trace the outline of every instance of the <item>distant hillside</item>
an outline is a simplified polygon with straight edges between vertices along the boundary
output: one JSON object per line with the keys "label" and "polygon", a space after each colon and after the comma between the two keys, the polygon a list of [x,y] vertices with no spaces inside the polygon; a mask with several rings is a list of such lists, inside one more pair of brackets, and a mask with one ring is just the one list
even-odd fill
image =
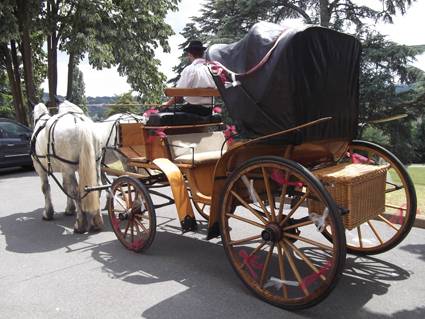
{"label": "distant hillside", "polygon": [[[105,114],[108,109],[105,105],[106,104],[114,104],[116,100],[117,96],[102,96],[98,97],[87,97],[87,103],[88,115],[95,121],[104,119],[105,118]],[[44,93],[42,99],[45,104],[49,99],[48,93]],[[64,96],[58,95],[59,100],[64,100],[65,98]]]}
{"label": "distant hillside", "polygon": [[115,103],[117,97],[115,96],[102,96],[100,97],[87,97],[87,104],[111,104]]}

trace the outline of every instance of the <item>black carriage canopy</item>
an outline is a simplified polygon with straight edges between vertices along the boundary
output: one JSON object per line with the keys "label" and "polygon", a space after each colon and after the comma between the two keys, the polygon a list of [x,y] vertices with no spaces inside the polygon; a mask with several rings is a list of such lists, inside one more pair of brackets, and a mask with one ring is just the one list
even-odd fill
{"label": "black carriage canopy", "polygon": [[252,138],[288,129],[304,123],[324,117],[331,116],[333,119],[284,138],[280,138],[278,142],[300,143],[324,139],[352,139],[357,135],[358,116],[359,64],[361,49],[359,41],[351,36],[321,27],[311,26],[300,30],[265,22],[261,22],[254,25],[245,37],[236,43],[212,45],[207,52],[207,60],[218,62],[212,69],[220,72],[220,63],[226,77],[214,75],[214,79],[223,98],[229,114],[238,126],[244,137]]}

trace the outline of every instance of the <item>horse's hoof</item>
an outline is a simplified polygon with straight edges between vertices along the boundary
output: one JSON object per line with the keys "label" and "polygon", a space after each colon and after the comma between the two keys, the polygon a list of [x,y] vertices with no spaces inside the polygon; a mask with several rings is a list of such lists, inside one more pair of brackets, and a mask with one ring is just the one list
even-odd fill
{"label": "horse's hoof", "polygon": [[97,233],[102,231],[103,229],[103,227],[101,226],[94,226],[94,225],[90,227],[89,232],[92,233]]}
{"label": "horse's hoof", "polygon": [[79,234],[83,234],[87,231],[85,229],[74,227],[74,233]]}
{"label": "horse's hoof", "polygon": [[74,233],[80,234],[84,234],[86,232],[87,228],[87,224],[84,222],[80,222],[80,224],[77,220],[74,225]]}
{"label": "horse's hoof", "polygon": [[53,213],[51,214],[46,214],[48,215],[44,214],[42,215],[42,219],[46,221],[50,221],[53,220]]}

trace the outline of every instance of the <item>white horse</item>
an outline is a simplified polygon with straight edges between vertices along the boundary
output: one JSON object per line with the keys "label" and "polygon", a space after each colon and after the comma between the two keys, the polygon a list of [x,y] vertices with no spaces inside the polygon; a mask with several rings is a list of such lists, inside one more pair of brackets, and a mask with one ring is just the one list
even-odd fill
{"label": "white horse", "polygon": [[143,116],[131,113],[118,113],[109,117],[101,122],[95,122],[95,130],[98,137],[100,141],[103,152],[102,164],[107,165],[112,164],[117,161],[120,161],[124,169],[124,170],[128,171],[127,158],[117,151],[117,148],[120,142],[119,137],[118,131],[120,123],[141,123],[145,124],[147,120],[145,116]]}
{"label": "white horse", "polygon": [[[79,107],[65,100],[59,107],[58,115],[50,116],[47,107],[41,103],[34,106],[34,131],[31,142],[34,167],[41,180],[42,188],[45,198],[45,208],[42,219],[51,220],[54,214],[48,178],[50,174],[54,178],[53,172],[61,172],[63,177],[63,190],[68,196],[65,214],[72,215],[77,214],[73,232],[82,233],[88,230],[93,231],[101,230],[103,226],[103,221],[100,211],[100,199],[98,191],[88,192],[84,190],[85,186],[95,186],[100,184],[100,161],[97,161],[101,153],[100,143],[94,132],[94,124]],[[79,178],[78,182],[75,174],[77,170]]]}

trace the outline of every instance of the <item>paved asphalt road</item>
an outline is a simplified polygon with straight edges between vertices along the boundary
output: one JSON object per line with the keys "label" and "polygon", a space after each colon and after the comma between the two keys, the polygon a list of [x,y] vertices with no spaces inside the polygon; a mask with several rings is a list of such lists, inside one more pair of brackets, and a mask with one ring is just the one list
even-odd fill
{"label": "paved asphalt road", "polygon": [[234,273],[218,240],[205,241],[205,223],[199,233],[180,234],[174,207],[163,208],[157,211],[159,228],[155,241],[146,254],[136,254],[124,249],[116,239],[108,223],[104,232],[90,235],[77,235],[72,232],[73,217],[64,217],[65,198],[56,186],[52,186],[54,199],[58,213],[54,221],[48,222],[42,221],[41,216],[44,203],[38,178],[32,171],[13,170],[0,172],[0,318],[152,318],[327,318],[425,318],[425,229],[414,229],[405,241],[396,248],[384,254],[364,258],[348,255],[344,275],[336,288],[324,302],[310,309],[294,313],[288,312],[265,303],[250,294]]}

